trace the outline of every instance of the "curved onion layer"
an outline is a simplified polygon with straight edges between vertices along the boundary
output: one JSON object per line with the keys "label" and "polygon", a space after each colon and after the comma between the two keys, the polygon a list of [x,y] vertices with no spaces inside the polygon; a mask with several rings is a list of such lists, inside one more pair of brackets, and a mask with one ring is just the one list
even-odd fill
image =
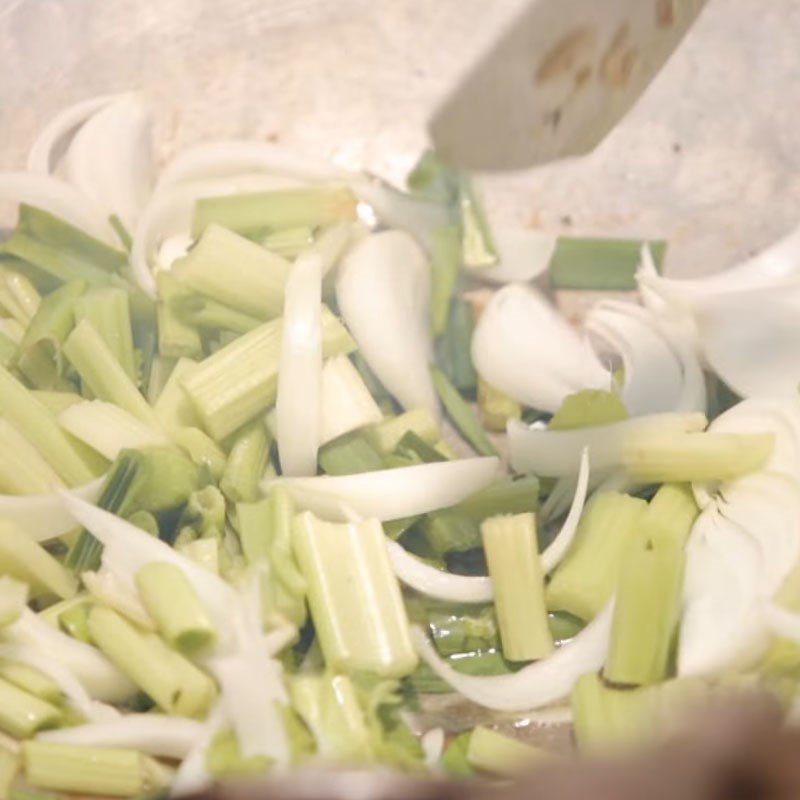
{"label": "curved onion layer", "polygon": [[544,411],[555,412],[568,394],[587,388],[608,389],[611,384],[611,377],[568,324],[536,289],[518,284],[510,284],[497,292],[488,303],[479,320],[472,340],[472,357],[479,374],[490,384],[522,403]]}
{"label": "curved onion layer", "polygon": [[261,485],[266,491],[272,483],[283,485],[300,508],[307,510],[332,521],[352,521],[347,512],[361,519],[374,518],[385,521],[418,515],[455,505],[470,495],[489,485],[497,476],[500,461],[495,457],[479,457],[474,458],[423,464],[351,475],[269,479]]}
{"label": "curved onion layer", "polygon": [[322,349],[321,326],[322,260],[316,253],[298,257],[286,284],[276,408],[277,442],[282,474],[289,476],[303,476],[317,474],[317,454],[321,440],[321,417]]}
{"label": "curved onion layer", "polygon": [[613,613],[613,600],[593,620],[568,643],[557,649],[553,655],[527,666],[513,674],[481,677],[465,675],[456,671],[440,657],[424,632],[417,627],[411,631],[418,654],[438,676],[466,698],[484,707],[500,711],[520,712],[541,707],[567,697],[578,678],[603,666],[608,651]]}
{"label": "curved onion layer", "polygon": [[[36,541],[45,541],[63,535],[76,526],[74,519],[64,508],[60,495],[56,493],[44,495],[28,495],[22,496],[0,495],[0,517],[12,520]],[[75,496],[91,503],[97,502],[106,476],[103,476],[83,486],[67,491]]]}
{"label": "curved onion layer", "polygon": [[495,284],[518,283],[528,283],[546,272],[557,243],[557,235],[535,230],[520,228],[492,227],[492,233],[498,254],[498,265],[490,267],[470,270],[470,275],[476,279]]}
{"label": "curved onion layer", "polygon": [[430,271],[425,254],[411,236],[401,231],[389,230],[370,235],[354,246],[340,264],[336,287],[337,299],[342,316],[370,367],[385,387],[406,409],[427,408],[438,416],[439,405],[429,366],[432,355],[432,345],[428,318],[430,291]]}

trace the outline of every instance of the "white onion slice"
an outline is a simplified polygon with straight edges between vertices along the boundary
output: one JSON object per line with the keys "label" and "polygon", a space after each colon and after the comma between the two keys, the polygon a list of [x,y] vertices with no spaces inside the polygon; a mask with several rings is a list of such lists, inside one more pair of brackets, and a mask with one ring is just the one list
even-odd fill
{"label": "white onion slice", "polygon": [[511,284],[499,290],[490,300],[479,319],[472,341],[472,357],[479,374],[490,384],[522,403],[544,411],[555,412],[568,394],[587,388],[608,389],[611,384],[611,377],[570,326],[536,289],[518,284]]}
{"label": "white onion slice", "polygon": [[490,283],[501,284],[516,282],[526,283],[537,278],[547,270],[556,246],[558,236],[553,234],[531,229],[519,228],[508,228],[493,226],[492,233],[498,254],[499,263],[495,266],[470,270],[470,275],[476,279]]}
{"label": "white onion slice", "polygon": [[554,654],[508,675],[482,677],[465,675],[456,671],[440,657],[424,632],[417,627],[411,631],[418,654],[438,676],[466,698],[484,707],[500,711],[520,712],[545,706],[568,696],[578,678],[603,666],[609,645],[613,612],[613,599],[606,606],[591,623],[566,644],[556,650]]}
{"label": "white onion slice", "polygon": [[438,417],[439,404],[429,371],[432,349],[429,321],[430,271],[426,256],[414,239],[402,231],[390,230],[370,235],[354,246],[340,264],[336,288],[337,299],[343,318],[370,367],[385,387],[406,409],[427,408]]}
{"label": "white onion slice", "polygon": [[777,638],[786,639],[800,645],[800,615],[787,610],[772,601],[763,602],[762,611],[765,625],[770,633]]}
{"label": "white onion slice", "polygon": [[444,749],[445,741],[445,734],[443,729],[439,727],[429,730],[422,735],[420,739],[420,744],[424,754],[426,766],[430,769],[435,771],[439,764]]}
{"label": "white onion slice", "polygon": [[284,486],[299,506],[331,521],[350,521],[344,510],[348,509],[360,519],[374,518],[384,521],[422,514],[452,506],[491,483],[497,476],[500,461],[495,457],[478,457],[467,459],[423,464],[352,475],[269,479],[261,485],[266,491],[272,483]]}
{"label": "white onion slice", "polygon": [[181,797],[198,793],[212,785],[214,780],[208,771],[206,763],[206,752],[216,734],[226,725],[227,719],[222,702],[218,701],[202,724],[202,731],[196,740],[177,770],[170,789],[170,798]]}
{"label": "white onion slice", "polygon": [[322,266],[320,257],[315,254],[305,254],[297,259],[286,283],[276,408],[277,441],[282,473],[288,476],[304,476],[317,474],[317,454],[321,440],[321,416],[322,350],[321,323]]}

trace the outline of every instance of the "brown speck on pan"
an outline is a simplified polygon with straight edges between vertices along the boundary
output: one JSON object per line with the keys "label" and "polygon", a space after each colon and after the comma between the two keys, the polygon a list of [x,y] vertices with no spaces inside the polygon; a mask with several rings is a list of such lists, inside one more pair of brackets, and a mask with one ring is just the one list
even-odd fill
{"label": "brown speck on pan", "polygon": [[584,26],[575,29],[568,33],[557,42],[539,63],[535,76],[535,83],[541,84],[558,79],[572,72],[579,63],[583,61],[593,48],[596,36],[591,28]]}
{"label": "brown speck on pan", "polygon": [[682,146],[679,142],[675,142],[672,146],[672,149],[674,153],[678,154],[682,153]]}
{"label": "brown speck on pan", "polygon": [[274,143],[278,142],[281,138],[280,133],[276,131],[272,131],[265,137],[266,141]]}
{"label": "brown speck on pan", "polygon": [[562,108],[557,108],[552,111],[547,113],[544,119],[545,124],[551,127],[555,130],[560,123],[562,116]]}
{"label": "brown speck on pan", "polygon": [[569,215],[563,215],[560,220],[561,224],[567,227],[568,227],[572,226],[573,222],[572,217]]}
{"label": "brown speck on pan", "polygon": [[658,28],[668,28],[672,26],[674,22],[674,9],[673,0],[656,0],[655,9],[656,24]]}
{"label": "brown speck on pan", "polygon": [[592,69],[591,65],[586,64],[575,73],[574,84],[576,90],[580,90],[583,86],[587,84],[591,77],[592,73]]}

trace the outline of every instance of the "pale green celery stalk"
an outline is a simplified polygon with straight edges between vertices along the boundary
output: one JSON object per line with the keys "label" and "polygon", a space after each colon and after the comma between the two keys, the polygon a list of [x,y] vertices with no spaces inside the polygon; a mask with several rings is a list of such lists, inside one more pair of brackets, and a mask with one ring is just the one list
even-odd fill
{"label": "pale green celery stalk", "polygon": [[492,517],[481,523],[481,532],[488,569],[494,589],[494,598],[504,656],[511,661],[528,661],[540,659],[552,653],[554,644],[548,625],[544,594],[544,579],[539,559],[535,517],[532,513]]}
{"label": "pale green celery stalk", "polygon": [[0,405],[4,416],[40,453],[68,486],[80,486],[92,480],[94,475],[58,423],[54,415],[28,390],[6,370],[0,367]]}
{"label": "pale green celery stalk", "polygon": [[635,481],[645,483],[680,482],[698,482],[731,479],[754,471],[764,466],[773,451],[774,435],[770,433],[760,434],[739,434],[703,432],[665,435],[661,434],[642,434],[633,436],[623,444],[622,463],[628,475]]}
{"label": "pale green celery stalk", "polygon": [[170,435],[174,442],[182,448],[196,465],[207,469],[208,473],[214,481],[219,481],[223,474],[226,466],[226,455],[219,445],[204,432],[198,428],[181,427],[170,429]]}
{"label": "pale green celery stalk", "polygon": [[264,474],[268,460],[271,438],[263,421],[257,419],[243,427],[236,433],[220,483],[220,489],[230,502],[255,502],[260,496],[259,484]]}
{"label": "pale green celery stalk", "polygon": [[172,298],[183,292],[180,285],[171,272],[159,271],[156,276],[159,300],[157,307],[158,349],[160,355],[173,358],[193,358],[200,357],[203,352],[203,346],[202,339],[198,330],[178,317],[172,305]]}
{"label": "pale green celery stalk", "polygon": [[176,262],[172,272],[183,287],[204,295],[235,310],[262,320],[278,317],[282,312],[285,283],[291,268],[291,263],[232,231],[215,224],[208,227],[188,255]]}
{"label": "pale green celery stalk", "polygon": [[76,578],[51,555],[14,522],[0,519],[0,572],[26,582],[30,587],[34,595],[43,594],[54,594],[63,600],[72,597],[77,593],[78,585]]}
{"label": "pale green celery stalk", "polygon": [[587,505],[581,520],[574,540],[560,565],[556,568],[546,589],[545,596],[548,609],[565,611],[587,622],[595,617],[616,590],[622,556],[629,543],[639,535],[647,504],[644,500],[613,492],[596,493]]}
{"label": "pale green celery stalk", "polygon": [[241,753],[235,733],[232,729],[226,728],[218,732],[213,738],[206,751],[205,758],[205,766],[211,776],[217,780],[239,778],[255,777],[263,774],[268,771],[272,764],[271,760],[268,756],[256,755],[245,758]]}
{"label": "pale green celery stalk", "polygon": [[309,605],[326,664],[330,669],[340,671],[370,671],[385,677],[398,677],[410,674],[417,666],[417,657],[411,641],[408,620],[398,582],[389,560],[382,528],[378,520],[368,520],[358,524],[337,524],[321,521],[307,511],[295,517],[293,532],[294,549],[302,572],[307,580]]}
{"label": "pale green celery stalk", "polygon": [[355,220],[357,199],[347,187],[334,185],[325,185],[304,188],[286,189],[199,199],[196,204],[192,228],[193,235],[198,236],[214,223],[233,231],[242,232],[254,232],[265,228],[274,231],[301,227],[316,228],[347,220]]}
{"label": "pale green celery stalk", "polygon": [[225,526],[226,509],[225,498],[216,486],[209,485],[190,493],[182,518],[182,522],[189,524],[202,536],[209,536],[220,537]]}
{"label": "pale green celery stalk", "polygon": [[509,419],[520,419],[522,415],[522,406],[514,399],[496,389],[479,377],[478,382],[477,397],[479,416],[484,427],[492,432],[504,433]]}
{"label": "pale green celery stalk", "polygon": [[485,488],[468,497],[453,508],[479,523],[488,517],[504,514],[512,514],[533,513],[538,509],[539,480],[533,476],[525,476],[499,479]]}
{"label": "pale green celery stalk", "polygon": [[57,415],[68,408],[84,401],[84,398],[78,394],[73,392],[52,391],[44,390],[33,390],[32,395],[53,414]]}
{"label": "pale green celery stalk", "polygon": [[140,631],[116,612],[103,606],[94,606],[89,613],[88,624],[91,638],[104,654],[162,709],[168,713],[183,716],[197,716],[206,710],[214,694],[213,681],[177,652],[169,649],[157,636]]}
{"label": "pale green celery stalk", "polygon": [[475,312],[470,302],[456,295],[451,303],[447,329],[435,342],[436,362],[459,392],[469,397],[473,397],[477,387],[477,373],[471,360],[471,344],[475,323]]}
{"label": "pale green celery stalk", "polygon": [[456,201],[457,185],[457,172],[444,164],[433,151],[429,150],[424,152],[406,179],[407,186],[410,192],[420,197],[430,201],[450,206]]}
{"label": "pale green celery stalk", "polygon": [[557,289],[632,291],[637,289],[635,275],[640,264],[642,246],[648,244],[656,266],[660,270],[666,246],[665,241],[652,241],[600,238],[559,237],[549,267],[551,283]]}
{"label": "pale green celery stalk", "polygon": [[79,794],[127,797],[140,796],[159,787],[152,782],[153,771],[146,764],[147,758],[137,751],[130,749],[91,747],[39,741],[27,741],[22,744],[22,753],[25,776],[28,782],[36,787]]}
{"label": "pale green celery stalk", "polygon": [[550,753],[483,726],[478,726],[471,732],[466,758],[470,765],[477,770],[501,776],[510,776],[531,768],[538,763],[549,761],[552,757]]}
{"label": "pale green celery stalk", "polygon": [[436,367],[431,367],[431,374],[437,393],[449,417],[459,432],[470,445],[478,454],[486,456],[497,456],[497,451],[487,435],[474,411],[442,371]]}
{"label": "pale green celery stalk", "polygon": [[174,296],[171,302],[175,314],[187,324],[201,330],[223,330],[241,334],[252,330],[260,325],[263,320],[233,308],[227,306],[207,296],[188,290]]}
{"label": "pale green celery stalk", "polygon": [[13,270],[5,269],[0,269],[0,306],[5,307],[6,312],[12,316],[23,325],[28,324],[34,315],[41,301],[41,297],[39,293],[27,277],[23,274]]}
{"label": "pale green celery stalk", "polygon": [[74,638],[85,643],[93,643],[88,624],[88,617],[90,609],[90,605],[85,601],[62,612],[59,617],[59,627],[65,632]]}
{"label": "pale green celery stalk", "polygon": [[[183,379],[182,383],[201,418],[206,431],[219,442],[261,412],[266,410],[275,402],[283,321],[279,318],[266,323],[221,349],[201,362],[197,369]],[[323,357],[349,353],[355,348],[354,342],[342,324],[324,305],[322,311],[322,341]]]}
{"label": "pale green celery stalk", "polygon": [[157,538],[159,537],[160,533],[158,522],[156,518],[151,512],[140,509],[125,518],[129,523],[135,526]]}
{"label": "pale green celery stalk", "polygon": [[312,228],[305,226],[285,229],[267,233],[261,237],[260,244],[266,249],[284,258],[293,259],[314,244],[314,233]]}
{"label": "pale green celery stalk", "polygon": [[459,230],[455,225],[435,229],[432,235],[431,248],[431,296],[430,303],[431,327],[434,337],[444,333],[447,325],[450,305],[460,266],[461,255]]}
{"label": "pale green celery stalk", "polygon": [[462,256],[465,266],[472,268],[483,268],[492,266],[497,263],[498,258],[496,249],[481,200],[470,176],[465,173],[460,173],[458,180],[458,202],[460,217]]}
{"label": "pale green celery stalk", "polygon": [[0,747],[0,800],[9,800],[12,787],[20,771],[22,763],[21,756],[17,753],[12,752],[4,747]]}
{"label": "pale green celery stalk", "polygon": [[351,431],[382,421],[383,414],[369,390],[361,374],[349,357],[343,355],[327,359],[323,366],[321,380],[321,440],[323,444]]}
{"label": "pale green celery stalk", "polygon": [[18,495],[36,495],[47,494],[64,485],[58,475],[33,446],[7,420],[0,418],[0,493]]}
{"label": "pale green celery stalk", "polygon": [[181,427],[198,427],[201,421],[182,384],[184,379],[194,372],[200,363],[185,357],[177,361],[158,398],[153,405],[153,410],[163,427],[168,430]]}
{"label": "pale green celery stalk", "polygon": [[567,396],[548,424],[548,430],[566,430],[608,424],[628,419],[629,415],[618,394],[602,390],[586,389]]}
{"label": "pale green celery stalk", "polygon": [[97,398],[113,403],[153,428],[159,429],[159,422],[154,412],[100,335],[89,321],[85,319],[78,323],[64,344],[64,353],[78,372],[83,383],[88,386]]}
{"label": "pale green celery stalk", "polygon": [[63,701],[63,694],[59,686],[51,679],[38,670],[22,663],[6,659],[0,659],[0,677],[21,689],[47,702],[57,705]]}
{"label": "pale green celery stalk", "polygon": [[194,652],[212,644],[216,636],[215,628],[208,618],[193,587],[179,568],[167,563],[152,562],[139,569],[134,579],[144,607],[156,623],[157,628],[169,644],[184,652]]}
{"label": "pale green celery stalk", "polygon": [[152,360],[147,378],[146,393],[146,399],[151,406],[155,405],[170,377],[176,365],[176,359],[159,355],[155,355]]}
{"label": "pale green celery stalk", "polygon": [[698,513],[691,489],[687,486],[665,485],[659,491],[642,518],[640,534],[629,543],[623,556],[617,591],[609,652],[603,674],[612,683],[624,685],[646,685],[658,683],[668,676],[670,656],[678,625],[685,563],[685,544]]}
{"label": "pale green celery stalk", "polygon": [[129,253],[132,247],[132,241],[131,234],[124,225],[118,215],[112,214],[108,220],[111,226],[122,244],[125,251]]}
{"label": "pale green celery stalk", "polygon": [[26,607],[28,601],[29,589],[28,585],[3,574],[0,578],[0,629],[17,621]]}
{"label": "pale green celery stalk", "polygon": [[180,534],[175,541],[174,546],[176,550],[213,573],[218,575],[220,571],[219,564],[219,542],[215,539],[199,539],[180,541]]}
{"label": "pale green celery stalk", "polygon": [[327,475],[345,475],[382,470],[386,465],[380,453],[374,448],[360,430],[354,430],[328,442],[319,449],[318,457],[319,465]]}
{"label": "pale green celery stalk", "polygon": [[40,730],[57,726],[61,721],[61,712],[56,706],[24,691],[5,680],[0,678],[0,730],[18,739],[27,738]]}
{"label": "pale green celery stalk", "polygon": [[128,291],[110,287],[90,290],[77,299],[74,306],[76,323],[88,319],[132,382],[136,383],[138,379],[134,349]]}
{"label": "pale green celery stalk", "polygon": [[427,444],[435,446],[441,438],[441,433],[437,423],[431,412],[426,409],[414,409],[394,417],[390,417],[374,425],[365,428],[364,433],[370,443],[380,452],[384,454],[391,453],[397,446],[404,435],[410,431],[414,433]]}
{"label": "pale green celery stalk", "polygon": [[7,369],[13,367],[17,352],[18,343],[0,329],[0,365]]}

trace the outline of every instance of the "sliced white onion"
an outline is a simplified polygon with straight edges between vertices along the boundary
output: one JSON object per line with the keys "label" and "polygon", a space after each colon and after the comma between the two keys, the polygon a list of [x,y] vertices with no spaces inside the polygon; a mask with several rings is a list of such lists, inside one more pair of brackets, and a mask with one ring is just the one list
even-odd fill
{"label": "sliced white onion", "polygon": [[555,412],[567,395],[586,388],[609,389],[612,378],[565,320],[535,288],[511,283],[497,292],[486,306],[477,324],[472,343],[472,357],[479,374],[490,384],[522,403],[544,411]]}
{"label": "sliced white onion", "polygon": [[331,521],[349,521],[346,510],[363,519],[374,518],[384,521],[422,514],[452,506],[490,484],[497,476],[500,461],[495,457],[478,457],[467,459],[423,464],[352,475],[269,479],[261,486],[267,490],[272,483],[283,485],[299,506]]}
{"label": "sliced white onion", "polygon": [[321,443],[325,443],[355,429],[382,421],[383,415],[360,374],[350,359],[343,355],[327,359],[323,365],[321,381]]}
{"label": "sliced white onion", "polygon": [[479,280],[497,284],[502,284],[515,282],[526,283],[536,279],[547,270],[557,243],[557,235],[532,229],[492,226],[492,233],[498,254],[499,261],[496,266],[471,270],[470,275]]}
{"label": "sliced white onion", "polygon": [[122,93],[89,98],[66,108],[60,112],[41,130],[29,152],[27,166],[29,171],[48,175],[54,172],[58,161],[65,152],[69,138],[88,118],[108,105],[122,98]]}
{"label": "sliced white onion", "polygon": [[81,580],[87,590],[92,596],[105,605],[115,610],[144,629],[155,630],[156,626],[143,605],[138,594],[129,583],[119,580],[116,575],[102,567],[99,571],[88,571],[81,573]]}
{"label": "sliced white onion", "polygon": [[765,601],[762,606],[762,612],[765,624],[768,630],[773,636],[800,644],[800,615],[787,610],[776,603],[771,601]]}
{"label": "sliced white onion", "polygon": [[192,747],[180,765],[171,784],[170,797],[183,797],[198,793],[212,785],[214,780],[208,771],[206,763],[206,753],[214,737],[227,724],[227,719],[222,702],[218,701],[202,724],[202,730]]}
{"label": "sliced white onion", "polygon": [[443,729],[439,727],[429,730],[422,735],[420,739],[420,743],[425,757],[425,762],[429,769],[436,770],[439,764],[444,749],[445,741],[445,734]]}
{"label": "sliced white onion", "polygon": [[414,239],[402,231],[391,230],[372,234],[356,244],[344,258],[339,268],[336,291],[340,311],[368,364],[385,387],[406,409],[427,408],[439,417],[439,404],[429,371],[432,349],[429,321],[430,271],[426,256]]}
{"label": "sliced white onion", "polygon": [[613,599],[589,624],[568,643],[556,650],[554,654],[508,675],[482,677],[465,675],[456,671],[440,657],[424,632],[417,627],[411,631],[418,654],[438,676],[466,698],[484,707],[500,711],[520,712],[541,707],[567,697],[578,678],[603,666],[609,645],[613,612]]}
{"label": "sliced white onion", "polygon": [[305,254],[297,259],[286,283],[276,408],[277,441],[282,473],[288,476],[300,476],[315,475],[317,468],[317,454],[321,441],[322,414],[321,399],[322,367],[321,305],[322,281],[321,258],[315,254]]}
{"label": "sliced white onion", "polygon": [[204,727],[202,723],[189,719],[149,713],[125,715],[111,721],[80,725],[63,729],[39,732],[36,738],[43,741],[77,746],[130,748],[152,756],[179,759],[184,758],[203,735]]}
{"label": "sliced white onion", "polygon": [[67,183],[51,176],[25,172],[0,172],[0,199],[27,204],[37,207],[58,217],[102,241],[113,246],[118,246],[118,240],[112,228],[88,197],[79,190]]}
{"label": "sliced white onion", "polygon": [[527,472],[546,477],[557,477],[574,475],[578,470],[583,449],[588,448],[591,454],[593,471],[603,471],[620,466],[623,449],[628,442],[640,435],[682,433],[704,430],[706,423],[705,415],[697,413],[689,414],[666,413],[634,418],[606,425],[560,431],[532,428],[517,420],[511,420],[507,426],[511,466],[517,472]]}
{"label": "sliced white onion", "polygon": [[132,230],[152,188],[154,177],[154,164],[152,140],[152,112],[140,97],[130,93],[108,104],[89,118],[75,134],[64,158],[65,170],[70,182],[86,194],[106,218],[116,215],[128,230]]}

